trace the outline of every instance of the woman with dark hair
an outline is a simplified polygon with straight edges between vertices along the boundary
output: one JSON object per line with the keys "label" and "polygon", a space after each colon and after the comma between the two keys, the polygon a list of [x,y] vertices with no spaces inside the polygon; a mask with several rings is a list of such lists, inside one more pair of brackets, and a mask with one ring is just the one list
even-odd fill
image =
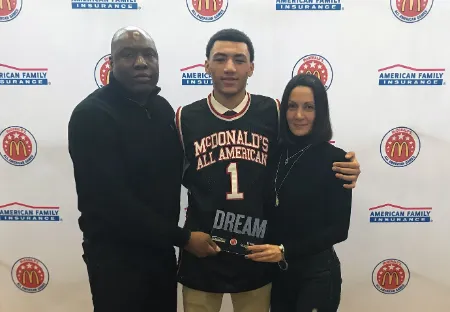
{"label": "woman with dark hair", "polygon": [[247,247],[251,252],[247,257],[253,261],[278,263],[277,274],[272,287],[271,312],[336,312],[340,303],[341,285],[340,263],[333,246],[347,239],[350,222],[352,195],[352,190],[342,186],[342,181],[336,177],[331,168],[333,163],[347,161],[345,157],[346,152],[328,143],[332,136],[327,93],[321,81],[316,76],[305,74],[296,75],[287,85],[282,98],[280,110],[280,149],[278,155],[272,159],[272,174],[269,193],[271,197],[271,214],[268,225],[269,244]]}

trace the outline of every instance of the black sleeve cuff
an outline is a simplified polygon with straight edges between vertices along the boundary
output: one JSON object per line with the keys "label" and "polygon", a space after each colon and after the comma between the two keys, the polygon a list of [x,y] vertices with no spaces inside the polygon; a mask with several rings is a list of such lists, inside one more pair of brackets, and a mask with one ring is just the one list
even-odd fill
{"label": "black sleeve cuff", "polygon": [[174,245],[180,248],[184,248],[187,244],[191,236],[191,232],[188,230],[183,228],[177,227],[176,231],[175,232],[175,238]]}

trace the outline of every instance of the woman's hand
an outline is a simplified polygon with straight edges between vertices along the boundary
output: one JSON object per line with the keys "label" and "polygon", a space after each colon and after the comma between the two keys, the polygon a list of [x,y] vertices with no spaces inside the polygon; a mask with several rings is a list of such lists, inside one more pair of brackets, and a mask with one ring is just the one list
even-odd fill
{"label": "woman's hand", "polygon": [[246,255],[246,258],[254,261],[261,262],[273,262],[275,263],[280,261],[283,259],[283,255],[279,246],[275,245],[270,245],[267,244],[263,245],[258,245],[248,246],[247,249],[253,253]]}

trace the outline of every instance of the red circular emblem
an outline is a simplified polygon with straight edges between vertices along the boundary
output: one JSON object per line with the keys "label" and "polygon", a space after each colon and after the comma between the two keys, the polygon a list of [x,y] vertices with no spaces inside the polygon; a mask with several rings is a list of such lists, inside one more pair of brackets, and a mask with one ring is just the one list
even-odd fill
{"label": "red circular emblem", "polygon": [[415,17],[421,14],[427,7],[429,0],[403,0],[401,1],[397,0],[396,3],[397,10],[407,17]]}
{"label": "red circular emblem", "polygon": [[385,162],[394,167],[403,167],[412,163],[417,157],[420,151],[420,140],[417,134],[412,129],[405,127],[396,127],[385,134],[380,145],[380,152]]}
{"label": "red circular emblem", "polygon": [[223,5],[223,0],[192,0],[192,5],[193,7],[200,15],[205,16],[214,16],[219,11],[220,11]]}
{"label": "red circular emblem", "polygon": [[13,165],[18,166],[24,166],[32,162],[36,156],[37,152],[37,143],[33,135],[26,129],[22,127],[18,126],[12,126],[7,128],[0,132],[0,143],[2,144],[2,148],[0,150],[0,154],[4,160]]}
{"label": "red circular emblem", "polygon": [[372,274],[372,281],[376,289],[381,292],[385,294],[395,294],[401,291],[406,287],[408,283],[410,278],[410,274],[409,270],[407,266],[403,261],[396,259],[386,259],[378,264],[375,268]]}
{"label": "red circular emblem", "polygon": [[230,245],[235,246],[237,244],[237,240],[233,238],[233,239],[230,240]]}
{"label": "red circular emblem", "polygon": [[95,69],[95,80],[99,88],[103,87],[109,84],[109,78],[111,67],[109,58],[109,54],[101,58],[97,63]]}
{"label": "red circular emblem", "polygon": [[39,260],[35,258],[27,257],[18,260],[13,266],[11,273],[14,282],[18,288],[25,292],[34,293],[42,291],[47,285],[49,281],[49,273],[47,267]]}

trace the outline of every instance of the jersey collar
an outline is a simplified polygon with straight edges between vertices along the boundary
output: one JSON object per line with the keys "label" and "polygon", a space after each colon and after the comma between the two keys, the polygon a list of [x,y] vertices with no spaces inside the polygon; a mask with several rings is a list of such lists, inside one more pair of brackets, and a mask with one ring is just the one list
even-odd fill
{"label": "jersey collar", "polygon": [[225,120],[235,120],[243,116],[246,112],[250,106],[251,98],[250,93],[246,92],[245,96],[241,103],[233,109],[236,114],[232,116],[227,116],[223,114],[230,110],[216,100],[212,91],[208,96],[207,100],[209,108],[214,115],[219,118]]}

